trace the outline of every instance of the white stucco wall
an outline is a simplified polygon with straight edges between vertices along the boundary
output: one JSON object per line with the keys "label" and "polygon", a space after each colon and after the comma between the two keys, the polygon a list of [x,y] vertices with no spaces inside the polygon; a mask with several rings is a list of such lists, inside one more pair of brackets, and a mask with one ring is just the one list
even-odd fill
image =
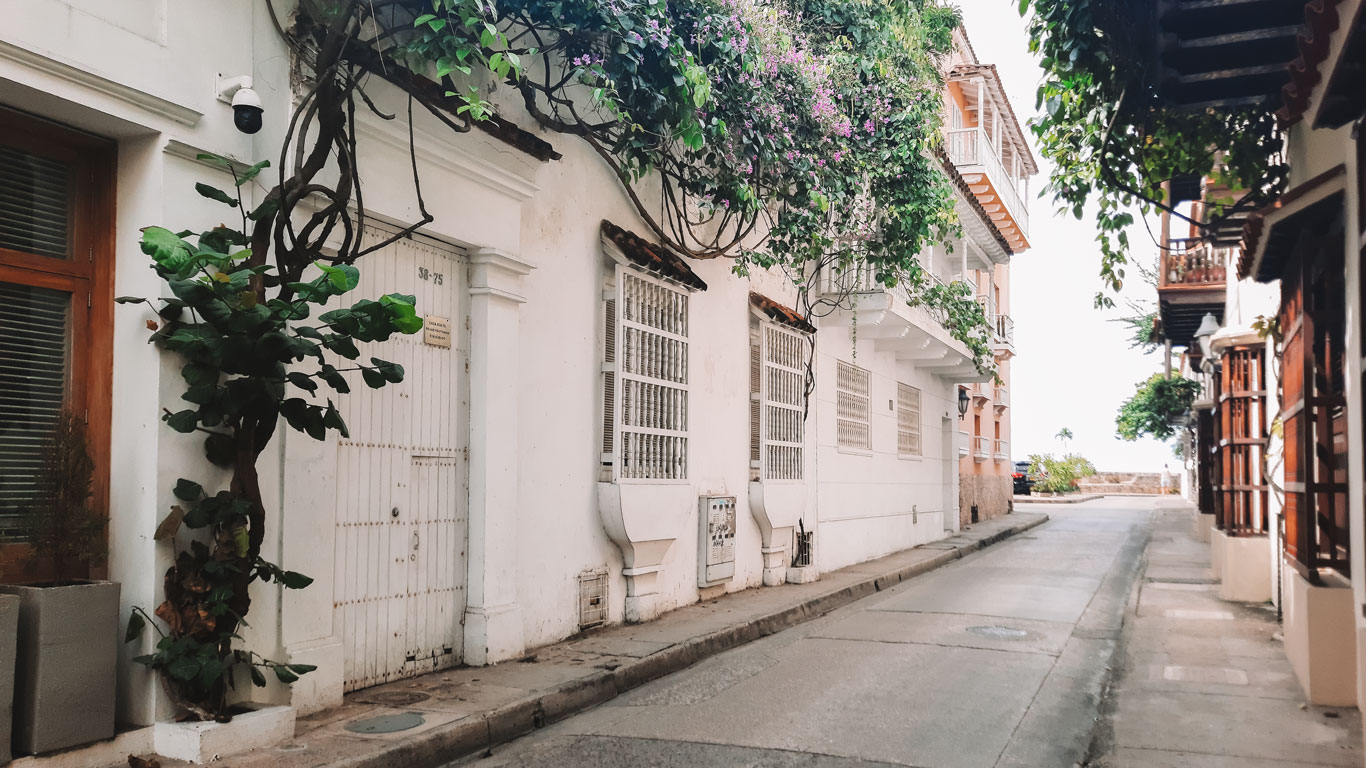
{"label": "white stucco wall", "polygon": [[[950,443],[949,459],[952,483],[945,486],[942,418],[951,414],[950,438],[957,432],[956,385],[897,358],[894,352],[878,351],[876,341],[861,339],[856,343],[847,327],[822,328],[817,353],[815,427],[819,476],[817,503],[819,524],[815,547],[821,570],[831,570],[944,537],[944,514],[952,502],[952,489],[957,485],[957,443]],[[837,439],[836,378],[839,361],[851,363],[870,371],[871,452],[839,448]],[[898,456],[896,399],[898,382],[921,389],[923,457],[905,458]]]}
{"label": "white stucco wall", "polygon": [[[544,164],[480,134],[453,135],[420,110],[416,121],[425,201],[436,219],[423,233],[467,250],[496,249],[535,269],[511,282],[524,302],[497,317],[516,317],[512,324],[484,330],[487,344],[514,351],[516,382],[489,394],[510,420],[472,428],[471,453],[515,458],[515,472],[496,465],[470,484],[491,501],[480,529],[493,543],[471,536],[469,558],[498,606],[513,605],[522,649],[552,642],[578,631],[578,573],[602,567],[610,573],[608,621],[622,621],[626,588],[621,552],[605,534],[598,507],[601,382],[601,285],[609,267],[599,239],[603,218],[644,235],[645,230],[610,172],[586,145],[570,137],[542,133],[564,157]],[[258,0],[130,0],[115,10],[95,0],[27,0],[0,30],[0,102],[119,140],[115,295],[157,296],[162,290],[137,245],[137,229],[151,224],[197,229],[222,221],[224,208],[193,193],[196,180],[227,188],[227,177],[192,158],[199,150],[275,162],[291,100],[286,51]],[[820,324],[815,405],[807,426],[808,525],[819,523],[816,547],[820,569],[836,568],[942,537],[957,481],[954,445],[942,439],[941,418],[957,429],[954,383],[860,339],[856,363],[872,371],[872,455],[843,454],[834,445],[834,361],[854,359],[854,343],[846,326]],[[791,305],[792,289],[776,274],[737,279],[726,259],[691,264],[710,289],[691,295],[689,494],[694,501],[663,561],[657,607],[667,609],[697,601],[698,495],[734,495],[738,506],[736,571],[725,590],[751,589],[761,583],[760,533],[749,511],[748,354],[751,288]],[[256,586],[245,645],[273,658],[320,665],[289,692],[276,684],[250,694],[261,701],[292,701],[307,710],[340,700],[342,648],[333,618],[336,447],[290,433],[284,425],[260,463],[270,516],[264,555],[316,579],[309,589],[281,596],[275,587]],[[146,344],[145,307],[116,308],[110,571],[123,584],[124,616],[134,605],[154,609],[173,549],[150,538],[169,506],[176,477],[223,481],[204,461],[198,439],[174,433],[160,422],[160,408],[175,407],[181,388],[178,363]],[[418,216],[408,169],[406,125],[366,116],[358,130],[367,207],[376,218],[405,223]],[[120,720],[142,725],[171,714],[153,678],[129,659],[148,650],[148,642],[126,646],[120,665]],[[230,108],[214,98],[216,77],[250,73],[266,107],[265,129],[252,138],[233,130]],[[896,456],[896,383],[921,388],[923,458]],[[367,90],[387,110],[405,114],[406,103],[380,84]],[[533,131],[532,121],[509,107],[507,114]]]}

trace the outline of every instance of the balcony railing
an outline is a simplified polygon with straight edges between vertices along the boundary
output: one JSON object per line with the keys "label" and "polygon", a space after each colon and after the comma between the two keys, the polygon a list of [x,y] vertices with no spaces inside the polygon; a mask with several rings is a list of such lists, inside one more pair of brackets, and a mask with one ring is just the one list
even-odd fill
{"label": "balcony railing", "polygon": [[1003,461],[1009,459],[1009,446],[1008,441],[1001,439],[994,439],[994,458],[998,461]]}
{"label": "balcony railing", "polygon": [[975,459],[979,461],[984,461],[990,456],[989,452],[991,448],[991,438],[984,436],[974,436],[973,441],[973,454]]}
{"label": "balcony railing", "polygon": [[959,456],[965,456],[969,453],[970,443],[970,434],[965,430],[959,430]]}
{"label": "balcony railing", "polygon": [[1024,182],[1013,177],[1007,171],[989,137],[981,127],[946,130],[946,147],[951,160],[957,166],[980,166],[991,185],[1022,233],[1027,237],[1029,230],[1029,216],[1020,187]]}
{"label": "balcony railing", "polygon": [[993,400],[994,406],[998,409],[1009,407],[1009,393],[1007,387],[998,385],[995,388]]}
{"label": "balcony railing", "polygon": [[1014,321],[1009,315],[1002,313],[996,316],[995,328],[997,341],[1009,346],[1013,346],[1014,338]]}
{"label": "balcony railing", "polygon": [[1225,284],[1226,278],[1226,260],[1229,249],[1213,247],[1198,240],[1184,239],[1169,240],[1168,250],[1163,250],[1161,258],[1161,272],[1159,276],[1159,289],[1170,288],[1216,288]]}
{"label": "balcony railing", "polygon": [[990,295],[984,294],[979,294],[976,298],[977,303],[981,306],[986,319],[988,327],[994,330],[996,326],[997,309],[995,300]]}

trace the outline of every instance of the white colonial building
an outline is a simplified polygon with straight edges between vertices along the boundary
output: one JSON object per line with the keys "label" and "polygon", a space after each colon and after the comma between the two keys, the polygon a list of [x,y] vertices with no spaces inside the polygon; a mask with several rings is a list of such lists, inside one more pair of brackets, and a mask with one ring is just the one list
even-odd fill
{"label": "white colonial building", "polygon": [[[309,712],[339,704],[345,691],[454,664],[498,663],[603,622],[644,621],[705,596],[796,581],[943,537],[958,527],[958,383],[977,377],[968,350],[923,309],[909,307],[898,292],[859,284],[846,307],[818,319],[797,315],[792,287],[778,274],[736,278],[726,260],[686,261],[653,243],[612,173],[584,142],[543,131],[511,102],[498,106],[546,151],[526,152],[484,132],[454,133],[420,110],[413,125],[427,206],[436,219],[419,234],[363,258],[360,294],[413,293],[432,332],[385,343],[383,355],[407,368],[403,384],[375,391],[359,386],[341,404],[351,437],[322,443],[282,428],[261,463],[270,516],[264,556],[316,580],[298,592],[257,584],[245,644],[267,657],[318,666],[290,688],[274,683],[249,695]],[[98,468],[97,497],[110,516],[108,577],[122,584],[122,613],[156,607],[173,550],[152,538],[179,477],[209,478],[199,440],[171,431],[159,417],[181,392],[178,362],[147,343],[146,306],[113,306],[114,295],[158,296],[163,290],[138,245],[140,227],[205,228],[223,209],[194,193],[194,183],[231,184],[224,172],[194,158],[205,151],[250,162],[277,157],[292,104],[291,56],[259,0],[27,0],[13,4],[0,31],[0,162],[57,168],[73,185],[60,212],[71,236],[51,254],[0,239],[0,288],[54,297],[67,311],[68,336],[50,342],[72,371],[62,396],[89,410]],[[393,123],[360,114],[358,132],[371,239],[419,217],[409,170],[406,98],[379,81],[367,89],[380,108],[402,116]],[[933,248],[927,267],[944,283],[1007,262],[1012,248],[948,159],[965,240]],[[173,714],[155,678],[131,659],[149,648],[133,643],[120,661],[118,718],[128,725],[149,725]],[[264,130],[253,136],[237,132],[220,83],[250,75],[264,105]],[[805,409],[806,360],[815,344],[814,389]],[[6,401],[0,397],[0,458],[5,446]],[[0,198],[0,234],[11,212]]]}

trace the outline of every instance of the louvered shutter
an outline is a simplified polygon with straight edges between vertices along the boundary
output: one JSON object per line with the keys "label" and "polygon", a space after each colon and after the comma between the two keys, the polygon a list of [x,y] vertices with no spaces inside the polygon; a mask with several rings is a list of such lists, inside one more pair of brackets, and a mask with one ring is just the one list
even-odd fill
{"label": "louvered shutter", "polygon": [[758,338],[753,338],[750,345],[750,391],[749,414],[750,450],[751,468],[756,474],[760,467],[761,455],[761,392],[762,358],[761,346]]}
{"label": "louvered shutter", "polygon": [[762,385],[762,410],[763,466],[765,480],[798,481],[803,479],[806,347],[809,341],[806,335],[772,324],[765,324],[763,328]]}
{"label": "louvered shutter", "polygon": [[615,447],[616,395],[616,375],[613,369],[616,361],[617,303],[615,299],[609,299],[604,302],[604,355],[603,398],[602,464],[610,466],[613,462],[613,455]]}
{"label": "louvered shutter", "polygon": [[49,257],[66,259],[70,252],[71,168],[62,161],[37,155],[18,148],[0,144],[0,248]]}
{"label": "louvered shutter", "polygon": [[67,390],[69,350],[71,294],[49,289],[0,282],[0,541],[21,540],[25,534],[25,518],[35,499],[35,478],[39,468],[41,450],[63,405]]}
{"label": "louvered shutter", "polygon": [[837,361],[837,447],[861,450],[871,450],[870,375],[867,370],[842,361]]}

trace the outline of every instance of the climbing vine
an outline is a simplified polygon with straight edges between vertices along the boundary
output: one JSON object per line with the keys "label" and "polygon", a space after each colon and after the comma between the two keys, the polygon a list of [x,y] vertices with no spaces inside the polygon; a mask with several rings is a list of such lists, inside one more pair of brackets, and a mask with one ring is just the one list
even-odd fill
{"label": "climbing vine", "polygon": [[1159,73],[1153,63],[1151,47],[1156,39],[1154,3],[1101,0],[1020,0],[1019,13],[1027,15],[1031,51],[1039,55],[1044,76],[1036,96],[1039,116],[1030,122],[1041,154],[1054,166],[1046,188],[1060,210],[1081,219],[1089,206],[1094,209],[1103,290],[1096,294],[1096,306],[1113,306],[1109,291],[1118,292],[1124,283],[1131,245],[1126,229],[1135,223],[1135,214],[1145,216],[1166,206],[1163,184],[1175,177],[1209,178],[1218,187],[1247,194],[1236,199],[1233,194],[1207,201],[1214,219],[1262,205],[1284,186],[1286,168],[1279,154],[1283,142],[1272,112],[1261,108],[1180,111],[1164,105],[1158,96]]}
{"label": "climbing vine", "polygon": [[[234,173],[235,193],[197,183],[197,193],[238,210],[242,227],[222,225],[194,234],[153,226],[143,230],[141,246],[172,295],[156,300],[121,296],[119,303],[148,305],[154,312],[151,341],[181,359],[184,409],[165,411],[164,420],[176,432],[202,435],[206,460],[232,472],[227,488],[213,492],[194,480],[180,478],[172,491],[177,501],[155,532],[155,539],[172,541],[177,551],[164,580],[164,600],[153,613],[164,625],[153,653],[134,659],[162,673],[168,693],[181,707],[206,720],[226,716],[235,668],[243,668],[254,685],[266,685],[264,668],[285,684],[314,669],[311,665],[277,662],[234,646],[251,604],[250,587],[255,580],[297,590],[311,583],[311,577],[279,567],[262,556],[266,513],[255,465],[280,421],[316,440],[324,440],[331,431],[347,436],[347,428],[331,397],[349,393],[354,370],[365,385],[376,389],[403,380],[402,366],[374,357],[363,363],[357,342],[383,342],[395,334],[411,334],[423,327],[411,295],[391,294],[342,306],[339,300],[359,287],[360,271],[349,263],[314,262],[318,276],[305,282],[280,277],[276,265],[258,264],[247,244],[247,224],[268,217],[278,207],[274,196],[249,210],[242,190],[270,164],[264,161],[238,172],[228,159],[206,153],[199,158]],[[130,619],[126,640],[136,640],[147,626],[145,609],[137,608]],[[308,323],[316,308],[333,306]]]}

